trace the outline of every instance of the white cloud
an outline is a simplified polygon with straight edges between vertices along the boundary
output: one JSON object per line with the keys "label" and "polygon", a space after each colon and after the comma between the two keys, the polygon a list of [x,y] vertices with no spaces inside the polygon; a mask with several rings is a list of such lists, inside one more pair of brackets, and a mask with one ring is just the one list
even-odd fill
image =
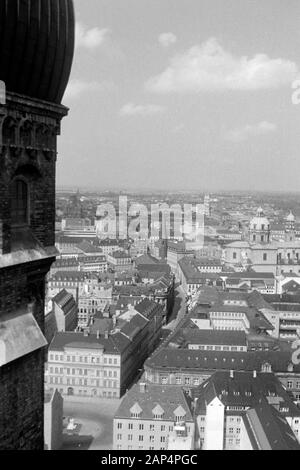
{"label": "white cloud", "polygon": [[158,40],[161,45],[165,48],[167,48],[177,42],[177,38],[173,33],[169,32],[167,33],[163,33],[159,35]]}
{"label": "white cloud", "polygon": [[96,27],[89,29],[83,24],[80,22],[76,22],[76,38],[75,42],[77,47],[81,47],[89,49],[94,49],[102,45],[106,38],[109,33],[109,29],[100,29]]}
{"label": "white cloud", "polygon": [[124,117],[127,116],[133,116],[137,115],[142,116],[150,116],[160,114],[164,112],[165,108],[161,106],[157,105],[147,104],[149,105],[137,105],[133,103],[128,103],[122,107],[120,111],[120,116]]}
{"label": "white cloud", "polygon": [[92,93],[104,91],[111,89],[113,85],[109,83],[103,82],[92,81],[92,82],[78,79],[74,79],[69,82],[64,98],[66,100],[73,100],[79,98],[83,94],[87,92]]}
{"label": "white cloud", "polygon": [[268,121],[263,121],[254,125],[246,125],[242,127],[229,131],[225,132],[225,139],[231,142],[238,143],[245,141],[250,138],[254,136],[261,136],[269,134],[274,132],[277,130],[277,126],[273,123],[267,122]]}
{"label": "white cloud", "polygon": [[168,93],[201,92],[205,91],[214,92],[229,90],[243,90],[274,89],[286,84],[290,85],[297,75],[298,71],[297,65],[293,62],[281,58],[271,59],[265,54],[257,54],[251,58],[245,56],[237,57],[223,48],[215,38],[211,38],[202,44],[194,46],[184,53],[171,58],[168,68],[159,75],[151,78],[145,85],[147,90],[158,93]]}

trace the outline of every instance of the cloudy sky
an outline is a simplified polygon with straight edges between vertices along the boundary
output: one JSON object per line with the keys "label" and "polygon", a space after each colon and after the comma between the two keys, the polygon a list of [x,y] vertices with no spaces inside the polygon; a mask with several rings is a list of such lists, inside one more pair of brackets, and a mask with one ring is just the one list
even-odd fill
{"label": "cloudy sky", "polygon": [[64,104],[70,108],[70,115],[63,123],[59,146],[58,185],[99,188],[145,189],[252,190],[300,190],[300,105],[292,104],[292,83],[300,74],[300,0],[141,0],[75,0],[77,26],[75,59],[71,80],[64,98]]}

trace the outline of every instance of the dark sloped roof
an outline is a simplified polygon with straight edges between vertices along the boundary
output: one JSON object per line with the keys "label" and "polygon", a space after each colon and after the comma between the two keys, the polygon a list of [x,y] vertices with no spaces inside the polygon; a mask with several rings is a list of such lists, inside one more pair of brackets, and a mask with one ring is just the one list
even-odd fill
{"label": "dark sloped roof", "polygon": [[193,396],[198,397],[204,393],[206,403],[208,404],[212,398],[218,397],[225,406],[231,406],[252,407],[256,405],[260,399],[265,398],[270,406],[276,402],[282,410],[289,410],[281,412],[283,416],[300,416],[300,409],[294,403],[286,391],[277,377],[272,373],[257,373],[256,377],[250,372],[239,372],[235,371],[231,377],[229,371],[217,371],[204,383],[197,388],[193,390]]}
{"label": "dark sloped roof", "polygon": [[287,421],[274,407],[267,404],[266,400],[262,399],[254,408],[247,411],[243,418],[243,420],[254,449],[265,450],[300,450],[300,446]]}
{"label": "dark sloped roof", "polygon": [[86,277],[86,273],[77,271],[57,271],[55,274],[51,275],[51,281],[59,281],[63,280],[76,281],[83,281]]}
{"label": "dark sloped roof", "polygon": [[245,332],[241,331],[213,330],[201,330],[197,328],[192,329],[188,329],[184,331],[184,336],[186,340],[189,344],[216,345],[245,346],[247,345],[246,336]]}
{"label": "dark sloped roof", "polygon": [[174,412],[181,406],[184,410],[186,420],[192,422],[193,420],[186,396],[182,390],[178,387],[165,387],[158,385],[146,384],[146,392],[141,392],[139,384],[135,384],[125,396],[115,415],[115,418],[130,418],[131,414],[130,410],[134,405],[138,404],[142,411],[139,419],[153,419],[154,417],[153,411],[158,405],[164,410],[163,420],[169,420],[173,422],[175,421],[175,417]]}
{"label": "dark sloped roof", "polygon": [[[169,348],[160,348],[146,361],[145,366],[158,370],[172,371],[176,369],[189,371],[194,370],[199,372],[204,371],[227,370],[246,371],[261,370],[262,365],[267,362],[271,364],[273,372],[286,372],[291,363],[292,351],[251,351],[245,352],[215,351],[204,351],[180,349],[176,350]],[[294,371],[300,372],[300,365],[294,365]]]}
{"label": "dark sloped roof", "polygon": [[155,315],[159,313],[163,314],[162,313],[162,308],[160,305],[153,301],[147,300],[149,299],[145,299],[137,305],[135,306],[135,310],[142,314],[142,315],[148,319],[150,319]]}
{"label": "dark sloped roof", "polygon": [[[116,341],[112,334],[107,340],[103,335],[97,340],[97,335],[93,334],[86,336],[82,333],[60,332],[62,333],[57,333],[50,344],[49,351],[64,351],[65,347],[81,348],[104,349],[105,353],[115,354],[119,354],[124,349],[125,345],[125,340],[123,343]],[[128,340],[126,343],[128,344]]]}
{"label": "dark sloped roof", "polygon": [[122,329],[121,332],[125,335],[131,340],[145,327],[148,322],[143,318],[139,315],[137,314],[128,322],[125,325]]}
{"label": "dark sloped roof", "polygon": [[148,254],[144,254],[146,255],[142,255],[135,260],[135,262],[138,267],[142,265],[151,265],[156,266],[154,265],[160,264],[158,259]]}

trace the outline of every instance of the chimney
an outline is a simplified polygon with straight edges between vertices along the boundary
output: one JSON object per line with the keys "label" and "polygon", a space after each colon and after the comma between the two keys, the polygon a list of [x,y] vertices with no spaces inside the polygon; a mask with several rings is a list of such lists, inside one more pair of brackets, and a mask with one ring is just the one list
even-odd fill
{"label": "chimney", "polygon": [[109,333],[107,330],[105,333],[105,338],[106,340],[109,339]]}
{"label": "chimney", "polygon": [[84,337],[88,337],[89,335],[89,331],[90,330],[86,329],[84,331]]}
{"label": "chimney", "polygon": [[146,383],[142,382],[140,384],[140,392],[142,393],[146,393],[147,389],[147,387]]}
{"label": "chimney", "polygon": [[234,370],[230,370],[230,378],[233,379],[234,379]]}
{"label": "chimney", "polygon": [[98,329],[97,334],[97,338],[99,341],[100,337],[100,332]]}
{"label": "chimney", "polygon": [[253,372],[253,378],[256,378],[257,376],[257,372],[255,369]]}

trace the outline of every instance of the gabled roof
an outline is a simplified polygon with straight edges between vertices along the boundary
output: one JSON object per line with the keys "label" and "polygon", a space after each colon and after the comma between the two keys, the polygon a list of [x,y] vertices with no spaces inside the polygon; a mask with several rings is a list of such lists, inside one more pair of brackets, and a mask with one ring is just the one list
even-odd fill
{"label": "gabled roof", "polygon": [[153,409],[152,411],[153,415],[160,416],[162,416],[164,413],[164,409],[159,405],[161,404],[157,404]]}
{"label": "gabled roof", "polygon": [[135,310],[145,317],[146,318],[150,320],[151,319],[156,315],[160,314],[162,315],[163,314],[163,310],[161,306],[157,303],[153,301],[147,300],[149,299],[144,299],[144,300],[135,306]]}
{"label": "gabled roof", "polygon": [[130,409],[130,413],[137,415],[140,415],[142,411],[142,409],[138,403],[136,402]]}
{"label": "gabled roof", "polygon": [[69,308],[73,307],[75,305],[75,301],[72,295],[64,289],[58,293],[53,299],[53,302],[56,304],[65,312],[69,310]]}

